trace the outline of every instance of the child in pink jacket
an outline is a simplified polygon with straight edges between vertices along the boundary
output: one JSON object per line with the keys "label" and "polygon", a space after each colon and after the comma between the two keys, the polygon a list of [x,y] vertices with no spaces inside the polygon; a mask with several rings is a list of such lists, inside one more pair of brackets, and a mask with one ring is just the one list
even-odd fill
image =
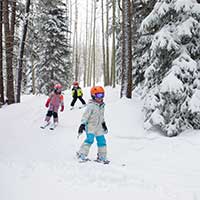
{"label": "child in pink jacket", "polygon": [[61,105],[61,112],[64,111],[64,99],[62,93],[61,95],[62,87],[60,84],[56,84],[54,87],[54,91],[52,92],[47,100],[45,105],[48,109],[45,120],[44,125],[41,126],[41,128],[44,128],[50,124],[50,120],[53,115],[53,125],[51,126],[56,126],[58,122],[58,110]]}

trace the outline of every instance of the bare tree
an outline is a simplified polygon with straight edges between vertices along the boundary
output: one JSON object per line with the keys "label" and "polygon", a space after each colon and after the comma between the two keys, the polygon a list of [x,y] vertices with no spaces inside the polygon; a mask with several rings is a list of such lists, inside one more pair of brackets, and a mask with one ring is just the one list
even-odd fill
{"label": "bare tree", "polygon": [[3,56],[2,39],[3,35],[2,34],[2,25],[3,15],[2,10],[3,12],[3,5],[1,0],[0,3],[0,108],[2,103],[3,105],[4,103],[4,86],[3,81],[4,83],[3,78]]}
{"label": "bare tree", "polygon": [[106,66],[105,61],[106,63],[105,58],[105,38],[104,23],[104,2],[103,4],[104,0],[101,0],[101,16],[102,20],[101,18],[102,26],[102,49],[103,63],[103,69],[104,81],[104,85],[106,82]]}
{"label": "bare tree", "polygon": [[88,0],[87,0],[86,7],[86,31],[85,40],[85,44],[84,59],[84,87],[86,86],[87,80],[87,61],[88,47]]}
{"label": "bare tree", "polygon": [[116,54],[115,49],[115,33],[116,29],[115,31],[116,27],[115,28],[116,24],[115,23],[116,19],[115,21],[116,15],[115,17],[116,5],[116,0],[112,0],[112,8],[113,12],[112,23],[112,56],[111,71],[111,84],[114,88],[115,86],[115,52]]}
{"label": "bare tree", "polygon": [[3,5],[1,0],[0,2],[0,108],[2,103],[3,105],[4,103],[4,88],[3,73],[3,54],[2,50],[3,52],[2,45],[2,20],[3,12],[2,14],[3,7],[2,7]]}
{"label": "bare tree", "polygon": [[87,86],[91,86],[91,81],[92,65],[92,30],[93,22],[93,18],[94,10],[93,12],[94,7],[94,3],[95,2],[91,1],[91,11],[92,15],[91,13],[90,24],[90,34],[89,39],[90,37],[89,46],[88,60],[88,64],[87,77]]}
{"label": "bare tree", "polygon": [[107,0],[106,3],[106,80],[105,85],[109,85],[109,78],[110,80],[109,76],[110,78],[109,67],[109,58],[110,60],[109,55],[109,0]]}
{"label": "bare tree", "polygon": [[22,33],[19,49],[19,55],[17,67],[18,72],[17,83],[17,103],[19,103],[20,102],[21,92],[22,73],[23,71],[23,59],[25,43],[27,31],[28,25],[29,10],[30,6],[30,0],[28,0],[26,1],[25,10],[25,14],[23,22]]}
{"label": "bare tree", "polygon": [[121,97],[126,96],[127,98],[131,98],[132,96],[132,46],[131,27],[131,1],[129,0],[123,0],[122,3],[122,74],[121,93],[120,95]]}
{"label": "bare tree", "polygon": [[75,80],[78,80],[78,75],[79,71],[78,67],[79,69],[78,62],[78,27],[77,29],[78,25],[78,9],[77,0],[75,0],[75,24],[74,39],[74,43],[73,45],[75,49],[74,50],[75,69]]}
{"label": "bare tree", "polygon": [[95,76],[96,68],[96,44],[95,46],[96,40],[96,8],[97,10],[96,4],[96,0],[94,2],[94,14],[93,18],[94,16],[93,21],[94,19],[93,26],[93,51],[92,49],[93,53],[93,87],[95,84],[95,80],[96,80]]}
{"label": "bare tree", "polygon": [[15,27],[16,9],[16,1],[13,1],[11,5],[11,23],[9,20],[9,11],[8,0],[3,0],[3,13],[4,31],[5,39],[6,55],[6,59],[7,85],[7,94],[8,104],[11,104],[15,102],[14,87],[13,68],[12,64],[13,62],[13,53],[14,37]]}

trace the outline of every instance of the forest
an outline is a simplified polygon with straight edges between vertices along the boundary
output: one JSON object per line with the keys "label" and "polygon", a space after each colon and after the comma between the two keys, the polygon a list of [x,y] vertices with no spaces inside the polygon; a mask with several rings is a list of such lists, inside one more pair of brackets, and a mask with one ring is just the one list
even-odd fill
{"label": "forest", "polygon": [[105,87],[109,86],[113,88],[120,86],[120,98],[126,98],[131,99],[133,94],[137,93],[143,102],[144,122],[145,129],[157,128],[166,136],[175,136],[188,129],[200,129],[200,0],[83,0],[28,0],[0,0],[0,107],[20,102],[23,94],[48,94],[56,83],[61,83],[64,89],[69,89],[74,81],[81,82],[84,87],[90,87],[100,83]]}

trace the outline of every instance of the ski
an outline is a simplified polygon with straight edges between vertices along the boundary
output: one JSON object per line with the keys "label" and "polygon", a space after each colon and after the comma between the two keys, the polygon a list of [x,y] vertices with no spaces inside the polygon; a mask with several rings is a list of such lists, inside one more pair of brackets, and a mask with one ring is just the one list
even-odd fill
{"label": "ski", "polygon": [[104,160],[104,161],[97,159],[93,161],[98,163],[105,164],[109,164],[111,162],[108,160]]}
{"label": "ski", "polygon": [[42,129],[46,129],[45,128],[50,125],[50,123],[47,123],[39,127]]}
{"label": "ski", "polygon": [[54,122],[50,127],[49,129],[51,130],[55,130],[55,129],[57,126],[56,122],[55,124]]}
{"label": "ski", "polygon": [[85,163],[92,160],[88,159],[90,158],[87,158],[83,159],[78,159],[78,162],[81,163]]}
{"label": "ski", "polygon": [[84,105],[82,106],[77,107],[80,109],[81,109],[87,106]]}
{"label": "ski", "polygon": [[75,107],[71,107],[70,110],[73,110],[85,108],[86,106],[85,105],[83,106]]}

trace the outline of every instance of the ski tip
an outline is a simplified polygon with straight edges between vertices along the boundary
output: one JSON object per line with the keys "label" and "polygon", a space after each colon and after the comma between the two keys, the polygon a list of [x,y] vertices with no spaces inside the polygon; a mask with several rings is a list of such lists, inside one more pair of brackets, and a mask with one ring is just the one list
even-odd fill
{"label": "ski tip", "polygon": [[88,159],[81,160],[83,159],[79,159],[78,163],[79,162],[80,163],[84,163],[90,161],[91,161],[91,160],[87,158]]}
{"label": "ski tip", "polygon": [[96,162],[104,164],[109,164],[111,162],[109,160],[101,161],[96,159],[96,160],[93,161]]}

